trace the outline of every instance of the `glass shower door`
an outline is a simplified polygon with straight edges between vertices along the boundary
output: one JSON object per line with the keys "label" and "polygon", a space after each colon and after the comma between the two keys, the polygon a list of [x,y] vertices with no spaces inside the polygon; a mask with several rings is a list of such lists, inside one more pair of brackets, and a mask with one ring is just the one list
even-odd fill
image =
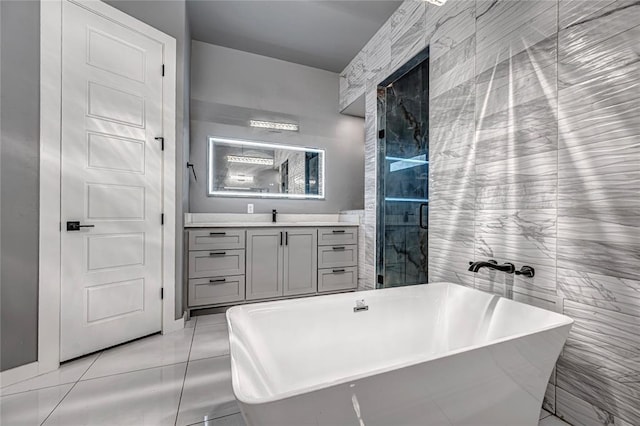
{"label": "glass shower door", "polygon": [[379,97],[380,136],[378,174],[378,287],[390,287],[426,283],[428,275],[428,186],[429,178],[428,107],[428,60],[424,60],[397,79],[380,88]]}

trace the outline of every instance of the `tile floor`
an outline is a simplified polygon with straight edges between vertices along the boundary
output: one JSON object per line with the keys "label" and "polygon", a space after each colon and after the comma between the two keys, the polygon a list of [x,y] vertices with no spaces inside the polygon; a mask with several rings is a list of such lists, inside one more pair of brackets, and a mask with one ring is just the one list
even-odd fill
{"label": "tile floor", "polygon": [[[223,313],[193,318],[183,330],[166,335],[155,335],[78,359],[64,364],[57,371],[2,388],[0,392],[0,424],[9,426],[26,425],[58,425],[62,426],[89,425],[158,425],[245,426],[232,392],[227,329]],[[559,426],[568,424],[542,410],[539,426]]]}

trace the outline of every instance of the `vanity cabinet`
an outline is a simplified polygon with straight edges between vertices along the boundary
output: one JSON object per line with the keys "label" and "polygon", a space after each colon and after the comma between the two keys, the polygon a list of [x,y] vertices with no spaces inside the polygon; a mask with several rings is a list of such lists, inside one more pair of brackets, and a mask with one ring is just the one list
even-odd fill
{"label": "vanity cabinet", "polygon": [[303,226],[263,227],[196,228],[188,230],[187,257],[188,305],[190,309],[208,306],[226,306],[250,301],[271,300],[282,298],[354,290],[357,286],[357,226],[346,226],[334,227]]}
{"label": "vanity cabinet", "polygon": [[247,230],[247,285],[246,296],[247,300],[252,300],[294,295],[310,294],[317,292],[317,269],[316,265],[317,241],[317,229],[313,228],[289,229],[271,229]]}

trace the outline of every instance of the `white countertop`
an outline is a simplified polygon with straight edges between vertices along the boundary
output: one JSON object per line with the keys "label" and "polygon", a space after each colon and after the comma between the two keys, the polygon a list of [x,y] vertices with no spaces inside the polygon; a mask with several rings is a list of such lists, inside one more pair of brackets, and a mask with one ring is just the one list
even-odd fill
{"label": "white countertop", "polygon": [[360,225],[358,223],[342,222],[275,222],[277,223],[269,222],[247,222],[243,223],[237,222],[199,222],[195,223],[185,223],[185,228],[211,227],[238,228],[283,227],[356,227]]}
{"label": "white countertop", "polygon": [[236,214],[216,213],[185,213],[184,228],[249,228],[292,227],[356,227],[360,225],[359,215],[350,213],[340,214],[278,214],[276,223],[271,222],[271,214],[260,213],[258,214],[244,214],[240,213]]}

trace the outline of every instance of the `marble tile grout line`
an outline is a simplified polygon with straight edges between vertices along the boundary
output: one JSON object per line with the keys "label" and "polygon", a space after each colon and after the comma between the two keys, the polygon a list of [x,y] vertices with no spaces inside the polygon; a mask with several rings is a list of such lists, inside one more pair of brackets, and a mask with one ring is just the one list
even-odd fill
{"label": "marble tile grout line", "polygon": [[102,355],[104,353],[101,351],[98,355],[82,374],[73,384],[70,388],[60,400],[53,408],[50,412],[40,424],[40,426],[44,425],[46,422],[60,405],[66,398],[89,370]]}
{"label": "marble tile grout line", "polygon": [[193,329],[192,337],[187,358],[183,380],[182,386],[181,388],[180,395],[176,411],[174,426],[176,426],[179,414],[181,402],[182,402],[182,398],[186,381],[187,374],[191,360],[190,359],[193,342],[195,338],[195,334],[197,325],[197,318],[195,323]]}
{"label": "marble tile grout line", "polygon": [[[559,53],[560,49],[560,0],[556,0],[557,13],[556,16],[556,56],[555,60],[556,72],[556,86],[555,90],[556,98],[556,120],[558,124],[556,127],[557,142],[556,151],[556,170],[559,170],[556,174],[556,216],[555,225],[556,229],[555,236],[556,251],[555,262],[555,278],[556,296],[558,296],[558,259],[557,252],[558,228],[559,192],[560,172],[559,174],[560,154],[560,126],[559,122],[560,116],[560,111],[559,76],[560,70],[559,61],[560,57]],[[556,415],[557,411],[557,380],[554,376],[553,407],[552,415]],[[564,298],[556,299],[559,305],[558,307],[561,314],[564,313]],[[557,376],[556,366],[551,373]]]}

